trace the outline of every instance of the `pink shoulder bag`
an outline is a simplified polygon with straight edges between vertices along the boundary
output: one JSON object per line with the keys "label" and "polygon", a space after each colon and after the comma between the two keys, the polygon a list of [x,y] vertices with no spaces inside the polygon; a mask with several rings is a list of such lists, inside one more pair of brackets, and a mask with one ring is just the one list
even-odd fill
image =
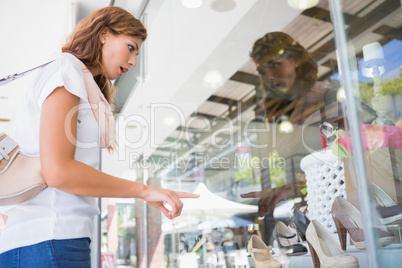
{"label": "pink shoulder bag", "polygon": [[[22,154],[18,145],[12,138],[4,133],[0,133],[0,206],[5,206],[18,204],[27,201],[38,194],[47,187],[41,171],[41,166],[39,157],[32,157]],[[10,75],[0,80],[0,86],[8,83],[34,70],[50,63],[49,62],[19,74]]]}
{"label": "pink shoulder bag", "polygon": [[0,133],[0,206],[12,205],[24,202],[35,196],[47,187],[44,179],[42,175],[40,161],[39,157],[30,157],[22,154],[18,145],[11,137],[3,133]]}

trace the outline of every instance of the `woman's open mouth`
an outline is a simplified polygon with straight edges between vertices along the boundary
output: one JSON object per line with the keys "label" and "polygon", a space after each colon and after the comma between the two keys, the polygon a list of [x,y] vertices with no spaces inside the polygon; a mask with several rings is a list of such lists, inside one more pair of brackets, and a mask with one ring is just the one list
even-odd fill
{"label": "woman's open mouth", "polygon": [[269,81],[269,83],[267,85],[269,88],[278,94],[283,94],[287,92],[288,92],[288,88],[286,84],[286,83],[280,81],[276,81],[272,80],[273,81]]}
{"label": "woman's open mouth", "polygon": [[121,67],[120,67],[120,76],[121,76],[130,69],[127,68]]}

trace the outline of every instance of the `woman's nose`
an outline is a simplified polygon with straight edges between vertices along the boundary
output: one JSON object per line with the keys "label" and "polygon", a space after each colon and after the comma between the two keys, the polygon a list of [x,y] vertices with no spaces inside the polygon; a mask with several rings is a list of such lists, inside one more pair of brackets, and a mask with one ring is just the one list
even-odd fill
{"label": "woman's nose", "polygon": [[275,72],[271,70],[266,70],[265,75],[266,80],[273,80],[275,77]]}
{"label": "woman's nose", "polygon": [[135,67],[136,65],[136,55],[132,55],[131,57],[130,55],[129,61],[130,62],[128,62],[130,67]]}
{"label": "woman's nose", "polygon": [[268,69],[263,76],[263,78],[262,76],[264,82],[267,86],[272,87],[274,84],[275,79],[275,75],[272,71],[268,71]]}

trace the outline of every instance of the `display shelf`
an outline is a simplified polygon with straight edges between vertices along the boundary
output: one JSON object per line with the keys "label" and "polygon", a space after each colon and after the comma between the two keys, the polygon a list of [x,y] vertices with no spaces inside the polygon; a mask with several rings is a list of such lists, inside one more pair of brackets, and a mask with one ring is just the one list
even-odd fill
{"label": "display shelf", "polygon": [[331,211],[332,204],[337,196],[346,197],[345,178],[343,165],[343,161],[332,153],[331,149],[326,149],[324,150],[320,150],[306,156],[301,160],[300,167],[306,173],[307,195],[308,201],[307,201],[310,220],[316,220],[326,227],[330,233],[336,233],[336,227],[332,218]]}
{"label": "display shelf", "polygon": [[[378,249],[380,266],[378,267],[400,267],[400,263],[401,261],[400,256],[402,256],[402,244],[396,243],[383,248],[381,247]],[[307,254],[300,256],[294,256],[290,257],[286,256],[280,256],[278,248],[273,248],[275,253],[273,256],[282,264],[282,268],[312,268],[314,267],[309,248]],[[367,252],[364,250],[360,250],[356,248],[353,244],[348,244],[346,253],[356,256],[358,260],[360,267],[369,267],[368,265]],[[253,261],[249,256],[250,268],[254,268]],[[338,240],[337,234],[333,234],[334,239]],[[301,243],[308,248],[307,242]],[[349,236],[347,241],[350,241]]]}

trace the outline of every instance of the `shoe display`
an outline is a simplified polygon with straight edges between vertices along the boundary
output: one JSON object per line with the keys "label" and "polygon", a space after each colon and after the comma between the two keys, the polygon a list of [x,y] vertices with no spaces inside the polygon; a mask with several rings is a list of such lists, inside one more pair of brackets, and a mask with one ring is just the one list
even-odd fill
{"label": "shoe display", "polygon": [[382,188],[377,185],[373,183],[370,184],[375,198],[378,204],[377,208],[378,216],[379,220],[384,224],[392,224],[398,221],[402,220],[402,204],[399,204],[394,201]]}
{"label": "shoe display", "polygon": [[273,232],[273,236],[276,240],[278,244],[279,250],[280,252],[289,256],[298,256],[303,255],[307,253],[307,248],[301,244],[300,245],[298,241],[296,238],[296,234],[292,232],[284,222],[280,221],[276,224],[274,231]]}
{"label": "shoe display", "polygon": [[389,207],[397,205],[397,203],[380,187],[376,184],[374,183],[370,183],[371,188],[374,195],[374,197],[379,205],[383,207]]}
{"label": "shoe display", "polygon": [[402,220],[402,204],[396,204],[396,205],[388,207],[377,206],[378,217],[382,224],[392,224]]}
{"label": "shoe display", "polygon": [[359,267],[358,259],[354,256],[343,252],[339,245],[331,235],[325,228],[322,224],[315,220],[312,220],[307,229],[306,233],[306,237],[311,254],[314,266],[314,268],[320,268],[320,264],[324,268],[355,268]]}
{"label": "shoe display", "polygon": [[298,209],[294,209],[293,214],[293,215],[291,218],[291,220],[295,227],[302,241],[306,241],[305,234],[308,226],[310,222],[309,218],[302,212]]}
{"label": "shoe display", "polygon": [[[331,212],[334,222],[336,226],[339,238],[341,244],[342,250],[346,250],[346,236],[348,232],[352,241],[356,248],[361,249],[365,249],[365,243],[360,211],[344,198],[338,196],[333,203]],[[379,243],[383,246],[391,244],[394,240],[394,235],[389,231],[378,221],[378,226],[382,226],[382,228],[378,228]]]}
{"label": "shoe display", "polygon": [[280,268],[282,267],[281,263],[276,260],[271,254],[270,252],[272,247],[268,247],[261,238],[256,235],[252,235],[249,241],[248,246],[248,250],[252,257],[254,262],[255,268]]}

